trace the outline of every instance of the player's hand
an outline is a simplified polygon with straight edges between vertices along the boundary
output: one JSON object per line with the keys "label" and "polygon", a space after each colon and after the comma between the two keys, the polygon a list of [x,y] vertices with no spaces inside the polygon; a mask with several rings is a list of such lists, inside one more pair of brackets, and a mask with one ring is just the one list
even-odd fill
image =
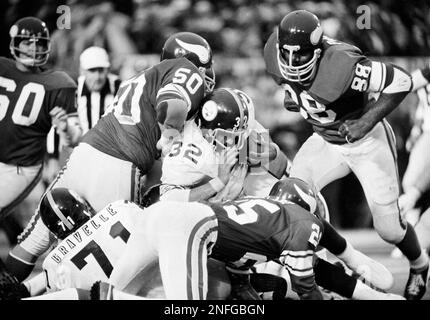
{"label": "player's hand", "polygon": [[216,196],[210,199],[210,201],[215,203],[222,202],[230,200],[234,200],[242,194],[244,183],[245,178],[248,171],[248,164],[236,163],[230,174],[228,182],[224,188],[219,192],[218,192]]}
{"label": "player's hand", "polygon": [[372,129],[371,125],[367,122],[361,119],[356,119],[358,120],[347,120],[340,126],[338,131],[341,136],[345,138],[345,139],[348,143],[352,143],[362,138]]}
{"label": "player's hand", "polygon": [[49,158],[45,163],[42,174],[42,179],[49,184],[54,180],[61,168],[60,164],[58,159],[53,158]]}
{"label": "player's hand", "polygon": [[63,132],[67,131],[67,114],[65,110],[63,108],[56,106],[49,113],[51,117],[52,125],[57,128],[57,131]]}
{"label": "player's hand", "polygon": [[159,127],[162,127],[162,132],[161,136],[156,145],[156,148],[161,151],[162,157],[163,158],[168,154],[170,153],[173,143],[178,140],[181,139],[181,135],[179,131],[175,129],[171,128],[165,128],[161,126]]}
{"label": "player's hand", "polygon": [[218,170],[218,176],[223,183],[226,184],[229,180],[231,175],[231,171],[233,167],[237,162],[238,154],[238,150],[234,147],[230,147],[225,150],[221,151],[220,154]]}
{"label": "player's hand", "polygon": [[405,193],[400,196],[398,202],[399,204],[399,208],[402,216],[405,216],[406,213],[415,207],[416,203],[420,197],[421,196],[421,192],[415,188],[410,188],[412,189]]}
{"label": "player's hand", "polygon": [[268,134],[263,133],[252,130],[249,136],[248,141],[248,149],[249,147],[248,156],[248,161],[251,166],[259,165],[260,163],[265,162],[265,163],[274,159],[277,154],[277,150],[273,143],[271,143]]}
{"label": "player's hand", "polygon": [[242,192],[244,186],[244,182],[248,171],[248,165],[246,164],[237,163],[234,167],[232,171],[231,178],[227,185],[228,189],[228,194],[226,199],[224,200],[233,200],[240,196]]}

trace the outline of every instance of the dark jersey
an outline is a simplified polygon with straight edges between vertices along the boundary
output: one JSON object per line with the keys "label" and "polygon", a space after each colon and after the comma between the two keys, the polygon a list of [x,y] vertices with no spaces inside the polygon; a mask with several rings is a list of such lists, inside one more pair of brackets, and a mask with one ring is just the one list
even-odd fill
{"label": "dark jersey", "polygon": [[204,95],[204,81],[197,68],[188,60],[183,58],[164,60],[164,61],[140,73],[134,77],[122,83],[113,103],[113,108],[84,136],[83,141],[103,152],[117,158],[131,162],[138,166],[141,171],[146,172],[150,169],[158,153],[156,146],[161,134],[157,119],[157,112],[164,101],[175,98],[184,100],[188,106],[188,119],[198,110]]}
{"label": "dark jersey", "polygon": [[213,208],[218,220],[218,237],[212,251],[212,257],[225,262],[235,262],[240,265],[250,265],[254,263],[277,259],[281,261],[290,273],[294,288],[298,292],[305,292],[313,289],[315,285],[313,267],[314,252],[319,242],[322,230],[322,225],[319,219],[314,215],[295,204],[288,202],[282,202],[261,198],[245,198],[240,200],[227,202],[220,205],[208,204]]}
{"label": "dark jersey", "polygon": [[318,63],[315,77],[310,87],[305,88],[298,83],[285,80],[282,76],[278,66],[277,33],[273,32],[266,44],[264,50],[264,57],[267,71],[278,84],[282,85],[285,90],[285,106],[298,105],[301,114],[312,125],[314,130],[330,143],[341,144],[346,142],[344,138],[339,135],[338,129],[345,120],[357,119],[361,116],[368,101],[367,89],[369,84],[371,69],[371,61],[363,55],[357,47],[325,37],[323,38],[322,53]]}
{"label": "dark jersey", "polygon": [[75,96],[76,84],[65,72],[51,70],[35,73],[23,72],[17,69],[15,61],[10,59],[0,57],[0,162],[16,165],[27,166],[38,164],[42,162],[46,148],[46,137],[52,126],[49,112],[56,106],[63,108],[69,114],[76,114]]}

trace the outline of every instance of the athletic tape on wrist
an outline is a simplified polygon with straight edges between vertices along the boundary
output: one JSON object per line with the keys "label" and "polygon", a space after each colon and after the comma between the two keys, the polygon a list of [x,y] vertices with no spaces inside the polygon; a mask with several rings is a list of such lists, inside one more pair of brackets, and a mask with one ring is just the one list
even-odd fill
{"label": "athletic tape on wrist", "polygon": [[213,189],[217,192],[221,191],[225,186],[225,185],[221,180],[221,179],[217,177],[218,178],[211,179],[209,182],[209,183]]}

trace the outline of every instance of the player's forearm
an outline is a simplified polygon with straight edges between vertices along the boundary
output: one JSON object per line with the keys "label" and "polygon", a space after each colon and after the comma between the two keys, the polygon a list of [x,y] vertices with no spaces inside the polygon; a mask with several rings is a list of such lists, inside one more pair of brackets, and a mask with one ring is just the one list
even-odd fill
{"label": "player's forearm", "polygon": [[397,66],[389,63],[372,62],[372,69],[369,81],[368,92],[371,93],[377,93],[379,96],[378,100],[370,99],[364,110],[364,113],[361,118],[371,129],[375,125],[395,109],[412,89],[412,77],[408,72]]}
{"label": "player's forearm", "polygon": [[268,172],[269,172],[274,176],[279,179],[283,178],[282,177],[285,173],[288,166],[289,161],[287,157],[285,155],[275,143],[271,143],[270,145],[272,151],[269,156],[270,162],[264,166]]}
{"label": "player's forearm", "polygon": [[202,186],[196,187],[190,190],[189,199],[190,202],[195,201],[200,201],[207,200],[215,195],[224,188],[225,184],[218,178],[216,178],[211,180]]}
{"label": "player's forearm", "polygon": [[170,99],[172,100],[163,101],[158,108],[157,113],[157,118],[158,122],[162,124],[165,129],[176,129],[179,133],[182,132],[184,124],[186,120],[188,109],[187,104],[183,101],[179,99]]}
{"label": "player's forearm", "polygon": [[67,146],[71,147],[75,147],[80,142],[82,135],[82,129],[80,125],[78,117],[72,117],[67,119],[67,124],[65,128],[61,129],[57,128],[57,132],[62,140],[66,143]]}
{"label": "player's forearm", "polygon": [[361,119],[366,123],[372,128],[379,122],[396,108],[401,102],[405,98],[409,91],[407,92],[400,92],[391,94],[381,93],[377,101],[372,100],[367,104],[365,108],[365,112],[362,116]]}

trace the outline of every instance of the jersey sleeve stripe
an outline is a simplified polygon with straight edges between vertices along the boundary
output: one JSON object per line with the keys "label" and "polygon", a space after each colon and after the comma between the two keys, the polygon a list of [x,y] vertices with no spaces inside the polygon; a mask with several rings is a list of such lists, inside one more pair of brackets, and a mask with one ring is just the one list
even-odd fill
{"label": "jersey sleeve stripe", "polygon": [[297,276],[303,277],[304,276],[309,276],[313,274],[313,262],[314,256],[312,250],[305,251],[297,251],[299,252],[298,256],[295,251],[284,251],[281,257],[281,261],[290,272],[291,273]]}
{"label": "jersey sleeve stripe", "polygon": [[206,246],[206,241],[212,234],[216,235],[218,228],[219,227],[215,226],[206,231],[206,232],[203,236],[200,241],[198,256],[199,260],[199,298],[202,299],[206,299],[205,295],[207,292],[208,281],[207,280],[207,269],[203,268],[207,263],[207,258],[208,252],[203,250]]}
{"label": "jersey sleeve stripe", "polygon": [[291,268],[290,266],[286,265],[285,264],[286,269],[293,275],[299,277],[307,277],[312,275],[313,273],[313,269],[306,271],[298,271]]}
{"label": "jersey sleeve stripe", "polygon": [[375,92],[380,92],[384,87],[386,75],[386,69],[385,64],[376,61],[372,61],[371,64],[371,73],[369,83],[369,90]]}
{"label": "jersey sleeve stripe", "polygon": [[[206,241],[210,234],[215,233],[215,237],[216,239],[217,223],[216,216],[215,215],[206,217],[201,220],[194,227],[190,233],[187,244],[187,257],[186,262],[187,278],[186,280],[187,288],[186,288],[188,300],[195,300],[202,299],[203,289],[200,285],[203,281],[203,270],[200,269],[202,262],[203,257],[200,255],[203,251],[203,247]],[[195,262],[195,257],[193,254],[195,250],[193,250],[195,241],[198,236],[198,231],[206,227],[211,226],[215,223],[215,226],[209,228],[199,241],[198,262],[199,269],[197,272],[198,292],[194,292],[195,283],[196,277],[193,273],[193,265]]]}
{"label": "jersey sleeve stripe", "polygon": [[164,87],[159,90],[157,94],[157,100],[161,99],[161,96],[166,95],[173,95],[178,97],[182,99],[186,102],[187,106],[187,109],[190,110],[191,106],[191,100],[188,94],[184,88],[179,85],[171,83],[169,83]]}
{"label": "jersey sleeve stripe", "polygon": [[379,91],[383,90],[383,85],[384,87],[386,76],[387,76],[387,72],[386,65],[382,63],[380,63],[382,71],[382,75],[379,89],[378,91]]}
{"label": "jersey sleeve stripe", "polygon": [[290,251],[286,250],[282,252],[282,256],[287,255],[294,257],[302,257],[313,256],[314,252],[315,251],[310,250],[302,251]]}

